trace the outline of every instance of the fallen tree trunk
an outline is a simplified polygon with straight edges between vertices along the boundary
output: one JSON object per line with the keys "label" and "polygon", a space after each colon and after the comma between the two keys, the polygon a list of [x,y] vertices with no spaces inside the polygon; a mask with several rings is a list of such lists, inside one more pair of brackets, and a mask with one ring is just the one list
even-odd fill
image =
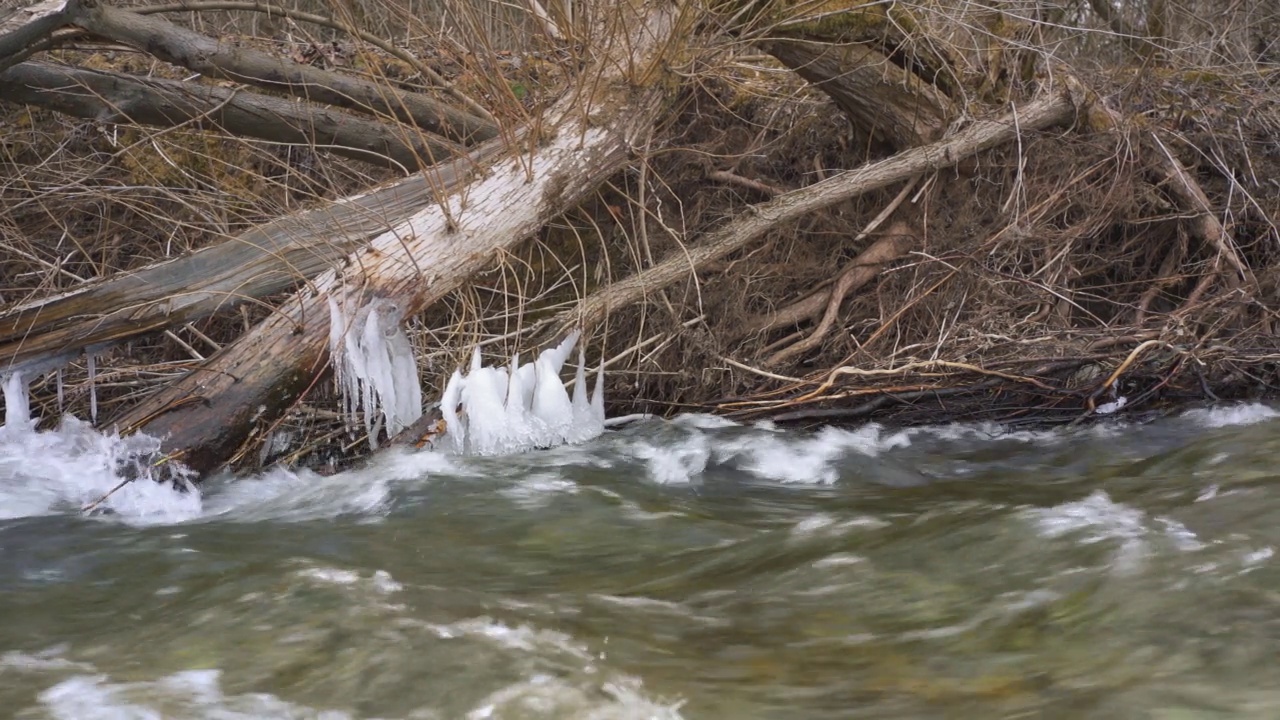
{"label": "fallen tree trunk", "polygon": [[900,150],[925,144],[940,138],[954,112],[951,102],[942,92],[913,73],[899,67],[873,47],[859,43],[836,44],[794,39],[772,39],[757,43],[763,49],[830,97],[855,125],[864,128],[875,137]]}
{"label": "fallen tree trunk", "polygon": [[0,20],[0,70],[22,59],[32,45],[60,27],[72,24],[95,36],[134,47],[161,59],[214,78],[244,83],[356,111],[396,118],[425,130],[470,145],[496,137],[499,129],[491,119],[479,117],[424,95],[407,92],[279,58],[193,32],[156,17],[142,15],[98,2],[82,4],[52,0],[23,9]]}
{"label": "fallen tree trunk", "polygon": [[495,252],[521,241],[557,215],[569,209],[629,161],[631,147],[649,132],[666,105],[660,70],[666,57],[676,51],[673,8],[663,7],[626,20],[630,37],[587,69],[582,93],[572,93],[549,113],[541,137],[546,141],[528,157],[511,157],[493,164],[482,178],[374,239],[366,250],[354,254],[344,270],[327,272],[259,325],[201,367],[159,391],[115,421],[125,431],[141,431],[163,438],[164,448],[196,471],[209,471],[224,463],[262,424],[274,421],[317,381],[325,366],[330,328],[328,297],[335,292],[350,299],[393,298],[404,316],[410,316],[463,284],[472,274],[491,264]]}
{"label": "fallen tree trunk", "polygon": [[158,17],[146,16],[100,4],[75,15],[75,24],[95,35],[138,48],[163,60],[215,78],[247,83],[313,101],[364,112],[389,116],[463,143],[475,143],[495,137],[498,131],[495,124],[423,95],[405,92],[305,65],[286,61],[261,52],[225,43],[174,25]]}
{"label": "fallen tree trunk", "polygon": [[60,358],[88,350],[97,350],[151,332],[172,327],[300,285],[328,269],[369,240],[474,178],[480,167],[503,152],[507,143],[497,138],[463,157],[382,188],[278,219],[195,253],[7,309],[0,316],[0,367],[29,374],[57,365]]}
{"label": "fallen tree trunk", "polygon": [[968,157],[1017,138],[1019,134],[1064,123],[1076,115],[1078,99],[1074,93],[1060,90],[1033,101],[998,119],[977,121],[950,137],[933,144],[908,150],[881,161],[841,173],[809,186],[779,195],[771,200],[752,207],[706,237],[700,244],[678,253],[645,270],[596,292],[560,315],[559,328],[574,326],[591,327],[603,321],[610,311],[643,300],[646,296],[696,272],[703,266],[742,248],[771,230],[813,212],[870,191],[906,180],[919,173],[953,166]]}
{"label": "fallen tree trunk", "polygon": [[406,133],[385,123],[332,110],[303,105],[290,100],[233,89],[28,61],[0,72],[0,100],[32,105],[74,116],[109,123],[171,127],[190,123],[195,129],[213,125],[231,134],[282,143],[316,145],[337,155],[408,172],[463,153],[463,147],[424,133]]}

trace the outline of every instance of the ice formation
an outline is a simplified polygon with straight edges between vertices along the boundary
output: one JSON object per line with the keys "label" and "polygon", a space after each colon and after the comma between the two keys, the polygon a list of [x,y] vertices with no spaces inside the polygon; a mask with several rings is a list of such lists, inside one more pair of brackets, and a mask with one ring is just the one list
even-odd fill
{"label": "ice formation", "polygon": [[5,402],[5,424],[0,428],[0,432],[7,432],[11,434],[29,431],[33,426],[30,417],[28,390],[21,372],[14,372],[3,377],[3,395]]}
{"label": "ice formation", "polygon": [[580,349],[573,394],[571,399],[559,374],[580,335],[575,331],[558,346],[543,351],[533,360],[522,365],[517,354],[506,367],[487,367],[482,364],[478,348],[474,351],[469,372],[455,371],[445,387],[439,404],[446,429],[443,442],[456,453],[475,455],[497,455],[584,441],[602,434],[604,426],[603,368],[597,372],[594,391],[589,396],[586,388],[585,355]]}
{"label": "ice formation", "polygon": [[377,299],[349,311],[353,303],[330,296],[330,349],[336,386],[342,396],[345,412],[353,424],[358,412],[363,410],[364,422],[371,446],[376,450],[378,433],[384,424],[390,437],[417,420],[422,415],[422,395],[412,348],[401,326],[403,311],[399,305],[389,299]]}

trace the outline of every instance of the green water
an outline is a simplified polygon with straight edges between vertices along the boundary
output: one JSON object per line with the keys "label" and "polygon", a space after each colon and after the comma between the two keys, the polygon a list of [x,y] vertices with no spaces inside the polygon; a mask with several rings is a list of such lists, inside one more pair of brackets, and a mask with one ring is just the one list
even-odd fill
{"label": "green water", "polygon": [[66,491],[32,495],[50,451],[10,446],[0,459],[0,593],[0,714],[23,718],[1014,718],[1280,718],[1276,663],[1280,639],[1280,485],[1276,481],[1280,423],[1259,407],[1246,407],[1130,427],[1001,436],[991,428],[941,428],[904,434],[864,427],[818,434],[652,421],[612,432],[586,446],[467,462],[428,454],[390,456],[365,469],[327,478],[283,472],[210,482],[197,510],[179,497],[172,517],[143,504],[92,518],[79,517]]}

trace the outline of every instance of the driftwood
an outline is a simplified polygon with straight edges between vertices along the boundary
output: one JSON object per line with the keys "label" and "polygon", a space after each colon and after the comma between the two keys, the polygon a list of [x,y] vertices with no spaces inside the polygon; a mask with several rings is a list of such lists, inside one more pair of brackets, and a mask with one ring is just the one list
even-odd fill
{"label": "driftwood", "polygon": [[600,58],[588,77],[598,78],[589,97],[570,96],[550,111],[542,135],[547,140],[527,158],[509,157],[491,164],[481,178],[374,239],[367,248],[352,255],[344,271],[328,271],[272,315],[199,368],[159,391],[115,421],[125,431],[140,430],[164,439],[164,447],[196,471],[209,471],[226,461],[247,438],[285,412],[319,378],[325,368],[329,330],[328,296],[336,293],[348,302],[393,297],[406,317],[443,297],[490,263],[495,252],[515,244],[575,204],[629,161],[631,147],[650,131],[656,118],[666,110],[666,92],[659,87],[638,93],[633,86],[656,76],[655,70],[678,45],[671,40],[675,22],[670,8],[661,8],[631,19],[640,31],[628,47]]}
{"label": "driftwood", "polygon": [[463,147],[426,133],[407,133],[385,123],[329,109],[309,107],[290,100],[235,89],[72,67],[28,60],[0,73],[0,98],[9,102],[25,103],[100,122],[168,127],[187,124],[198,129],[214,125],[231,134],[283,143],[317,146],[341,156],[411,172],[463,153]]}

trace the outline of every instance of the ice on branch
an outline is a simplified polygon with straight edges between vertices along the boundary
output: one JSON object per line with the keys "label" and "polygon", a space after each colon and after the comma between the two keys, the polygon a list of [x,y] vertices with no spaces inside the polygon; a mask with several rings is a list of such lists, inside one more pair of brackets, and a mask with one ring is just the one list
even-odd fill
{"label": "ice on branch", "polygon": [[390,437],[417,420],[422,415],[422,394],[412,347],[402,328],[403,309],[392,300],[379,298],[351,309],[355,302],[330,296],[330,348],[336,386],[342,397],[344,410],[350,422],[355,423],[358,414],[363,411],[364,423],[372,448],[377,449],[376,437],[384,424]]}
{"label": "ice on branch", "polygon": [[602,434],[604,426],[603,367],[597,372],[593,394],[587,394],[584,352],[580,350],[572,400],[559,374],[578,340],[579,333],[575,331],[558,346],[545,350],[534,359],[522,365],[517,354],[506,367],[487,367],[482,364],[478,348],[474,351],[468,374],[456,370],[446,385],[439,405],[447,429],[442,443],[457,453],[475,455],[498,455],[585,441]]}

